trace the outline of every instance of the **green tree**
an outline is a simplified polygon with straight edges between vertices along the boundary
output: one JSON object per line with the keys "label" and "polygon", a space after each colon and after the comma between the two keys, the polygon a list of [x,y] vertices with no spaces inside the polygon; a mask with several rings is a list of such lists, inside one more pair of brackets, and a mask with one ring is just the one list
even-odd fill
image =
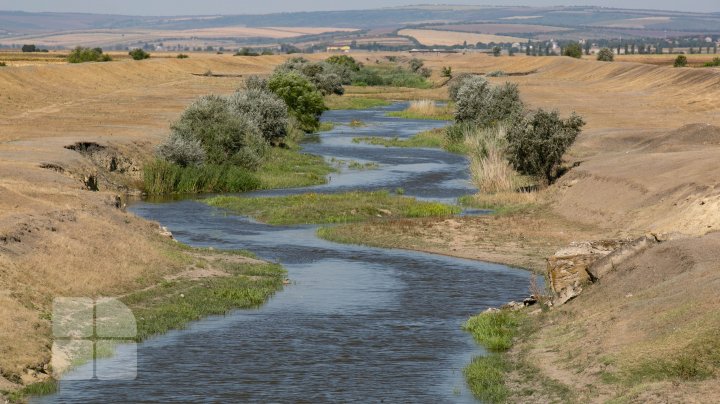
{"label": "green tree", "polygon": [[22,52],[26,52],[24,53],[31,52],[36,52],[38,51],[36,45],[32,44],[27,44],[22,46]]}
{"label": "green tree", "polygon": [[150,54],[146,52],[142,49],[141,48],[137,48],[130,51],[129,54],[134,60],[142,60],[150,58]]}
{"label": "green tree", "polygon": [[567,45],[564,50],[563,56],[567,56],[575,58],[582,58],[582,48],[580,44],[576,42],[574,42]]}
{"label": "green tree", "polygon": [[261,131],[250,116],[238,113],[232,108],[228,99],[220,96],[210,95],[201,98],[191,104],[171,127],[172,132],[171,139],[178,138],[191,145],[199,143],[204,151],[204,161],[211,164],[240,166],[250,169],[256,169],[262,161],[268,149],[268,144],[263,138]]}
{"label": "green tree", "polygon": [[597,59],[599,61],[610,62],[614,61],[614,55],[612,51],[608,48],[603,48],[598,52]]}
{"label": "green tree", "polygon": [[675,60],[674,63],[674,67],[686,67],[687,65],[687,57],[684,55],[678,55]]}
{"label": "green tree", "polygon": [[277,72],[268,80],[268,88],[274,93],[284,100],[288,107],[291,115],[295,117],[299,123],[302,130],[309,133],[319,130],[319,120],[320,116],[327,108],[324,103],[323,96],[311,82],[305,77],[297,73],[298,72]]}
{"label": "green tree", "polygon": [[111,61],[112,59],[110,55],[104,54],[101,48],[90,48],[76,47],[68,56],[68,62],[71,63],[98,62],[102,62]]}
{"label": "green tree", "polygon": [[331,65],[335,65],[344,67],[349,69],[352,71],[360,71],[361,66],[354,58],[348,55],[333,55],[326,59],[325,62]]}
{"label": "green tree", "polygon": [[496,46],[492,48],[493,56],[497,57],[501,55],[502,49],[498,46]]}
{"label": "green tree", "polygon": [[556,177],[559,166],[566,151],[575,141],[585,123],[582,118],[574,113],[566,120],[561,119],[557,111],[549,112],[540,109],[526,115],[520,119],[516,119],[508,130],[506,135],[508,143],[507,149],[509,162],[519,173],[536,177],[550,185]]}

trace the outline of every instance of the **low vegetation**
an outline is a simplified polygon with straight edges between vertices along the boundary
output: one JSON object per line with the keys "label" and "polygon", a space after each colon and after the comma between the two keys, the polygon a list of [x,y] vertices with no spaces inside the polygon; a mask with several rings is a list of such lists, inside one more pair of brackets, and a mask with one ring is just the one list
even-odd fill
{"label": "low vegetation", "polygon": [[381,136],[359,137],[353,138],[353,143],[364,143],[374,145],[381,145],[387,147],[399,147],[422,148],[443,148],[446,146],[445,129],[434,129],[427,131],[421,132],[407,139],[380,137]]}
{"label": "low vegetation", "polygon": [[130,51],[129,54],[133,60],[141,60],[148,59],[152,56],[144,50],[140,48],[137,48]]}
{"label": "low vegetation", "polygon": [[71,63],[99,62],[105,62],[113,60],[110,55],[103,53],[103,50],[100,48],[91,48],[77,47],[73,50],[72,50],[68,56],[68,62]]}
{"label": "low vegetation", "polygon": [[573,57],[578,59],[582,58],[583,52],[583,50],[581,44],[576,42],[572,42],[565,46],[565,47],[563,51],[563,56]]}
{"label": "low vegetation", "polygon": [[446,216],[459,213],[460,208],[435,202],[418,201],[414,198],[390,194],[387,190],[373,192],[353,192],[338,194],[318,194],[314,193],[265,198],[251,198],[220,196],[203,201],[212,206],[227,209],[237,214],[249,216],[266,223],[277,225],[321,223],[348,223],[380,218],[421,217]]}
{"label": "low vegetation", "polygon": [[261,262],[248,262],[239,253],[229,252],[214,252],[210,259],[198,258],[192,265],[200,270],[212,268],[217,275],[199,279],[185,278],[181,277],[173,280],[165,280],[155,287],[130,294],[121,300],[133,311],[138,321],[137,341],[141,341],[151,336],[163,333],[169,330],[182,328],[187,323],[209,315],[225,314],[232,309],[257,307],[264,303],[268,298],[282,288],[286,272],[280,265]]}
{"label": "low vegetation", "polygon": [[686,67],[688,63],[688,60],[686,56],[684,55],[678,55],[675,60],[674,63],[674,67]]}
{"label": "low vegetation", "polygon": [[333,110],[356,110],[367,109],[391,105],[393,103],[387,100],[374,98],[351,97],[347,96],[342,97],[334,95],[332,95],[325,98],[328,109]]}
{"label": "low vegetation", "polygon": [[614,60],[614,55],[613,51],[608,48],[603,48],[598,52],[597,57],[598,62],[599,61],[608,62],[613,62]]}
{"label": "low vegetation", "polygon": [[408,107],[402,111],[395,111],[385,114],[390,117],[395,117],[407,119],[436,120],[453,120],[453,114],[454,106],[450,103],[442,105],[438,105],[435,101],[429,100],[420,100],[416,101],[411,101]]}
{"label": "low vegetation", "polygon": [[469,365],[463,371],[470,390],[476,398],[485,402],[496,403],[505,402],[510,393],[505,384],[505,374],[509,366],[501,353],[511,348],[513,344],[513,339],[517,333],[519,328],[526,318],[524,313],[516,311],[501,310],[492,312],[486,312],[471,318],[463,325],[463,329],[471,333],[475,341],[490,351],[487,355],[475,357]]}

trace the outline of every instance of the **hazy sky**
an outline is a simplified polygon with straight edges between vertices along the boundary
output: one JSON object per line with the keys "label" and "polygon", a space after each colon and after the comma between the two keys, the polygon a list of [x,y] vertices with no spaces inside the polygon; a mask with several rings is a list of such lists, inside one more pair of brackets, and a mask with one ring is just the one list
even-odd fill
{"label": "hazy sky", "polygon": [[298,11],[363,9],[412,4],[484,4],[539,6],[556,5],[601,5],[607,7],[638,8],[707,12],[720,12],[720,1],[716,0],[561,0],[478,0],[474,1],[452,0],[434,0],[430,1],[416,0],[366,0],[362,1],[352,0],[270,0],[266,1],[220,0],[183,1],[171,0],[32,0],[14,1],[0,0],[0,10],[40,11],[63,11],[97,13],[112,13],[134,15],[232,14],[252,14],[289,11]]}

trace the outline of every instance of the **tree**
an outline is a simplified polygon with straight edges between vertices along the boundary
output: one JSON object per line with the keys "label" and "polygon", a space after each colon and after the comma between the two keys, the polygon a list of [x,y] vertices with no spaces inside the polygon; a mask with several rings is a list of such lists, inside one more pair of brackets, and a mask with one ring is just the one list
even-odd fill
{"label": "tree", "polygon": [[137,48],[130,51],[129,54],[134,60],[142,60],[150,58],[150,54],[140,48]]}
{"label": "tree", "polygon": [[347,68],[352,71],[360,71],[361,66],[353,57],[346,55],[333,55],[326,59],[325,62],[326,64],[341,66]]}
{"label": "tree", "polygon": [[98,62],[102,62],[111,61],[112,59],[110,55],[104,54],[101,48],[96,48],[92,49],[90,48],[76,47],[68,56],[68,62],[71,63]]}
{"label": "tree", "polygon": [[520,173],[540,178],[547,184],[551,184],[556,177],[558,168],[566,151],[575,141],[585,123],[583,119],[574,113],[567,120],[562,120],[557,111],[549,112],[540,109],[514,121],[508,130],[506,135],[508,143],[508,159],[513,167]]}
{"label": "tree", "polygon": [[591,46],[592,46],[591,42],[585,39],[584,46],[585,55],[590,55]]}
{"label": "tree", "polygon": [[563,55],[575,58],[582,58],[582,49],[579,43],[575,42],[569,44],[565,47]]}
{"label": "tree", "polygon": [[295,72],[277,72],[268,80],[268,89],[284,100],[289,109],[290,115],[294,116],[298,121],[302,130],[306,132],[311,132],[316,131],[319,127],[319,119],[321,114],[327,109],[322,95],[312,83],[305,77]]}
{"label": "tree", "polygon": [[687,66],[687,57],[684,55],[678,55],[674,62],[674,67],[683,67]]}
{"label": "tree", "polygon": [[255,88],[242,91],[238,91],[229,97],[229,107],[236,113],[247,116],[257,125],[266,141],[270,143],[277,143],[287,135],[287,128],[289,116],[287,106],[283,100],[273,93],[266,89],[259,89]]}
{"label": "tree", "polygon": [[188,143],[199,142],[204,152],[206,162],[211,164],[240,166],[250,169],[254,169],[258,167],[267,151],[268,145],[256,123],[247,115],[238,113],[232,109],[228,99],[224,97],[209,95],[201,98],[191,104],[171,127],[172,133],[170,138],[177,137]]}
{"label": "tree", "polygon": [[518,85],[511,83],[491,87],[485,78],[477,76],[472,76],[463,81],[455,97],[456,107],[455,118],[458,123],[466,123],[471,122],[478,126],[487,127],[512,118],[519,114],[524,107],[520,99]]}
{"label": "tree", "polygon": [[610,62],[614,61],[614,55],[612,51],[608,48],[603,48],[598,52],[597,59],[599,61]]}
{"label": "tree", "polygon": [[493,56],[497,57],[501,55],[502,49],[498,46],[496,46],[492,48]]}
{"label": "tree", "polygon": [[29,45],[23,45],[22,48],[22,52],[26,52],[24,53],[31,52],[37,52],[38,50],[36,46],[37,45],[31,44]]}

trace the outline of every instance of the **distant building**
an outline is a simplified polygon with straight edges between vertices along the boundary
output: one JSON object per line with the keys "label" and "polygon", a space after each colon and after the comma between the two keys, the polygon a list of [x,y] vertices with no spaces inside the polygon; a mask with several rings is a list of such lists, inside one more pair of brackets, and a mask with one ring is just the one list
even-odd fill
{"label": "distant building", "polygon": [[343,46],[328,46],[326,50],[329,53],[333,52],[348,53],[351,51],[351,47],[346,45],[341,45]]}

